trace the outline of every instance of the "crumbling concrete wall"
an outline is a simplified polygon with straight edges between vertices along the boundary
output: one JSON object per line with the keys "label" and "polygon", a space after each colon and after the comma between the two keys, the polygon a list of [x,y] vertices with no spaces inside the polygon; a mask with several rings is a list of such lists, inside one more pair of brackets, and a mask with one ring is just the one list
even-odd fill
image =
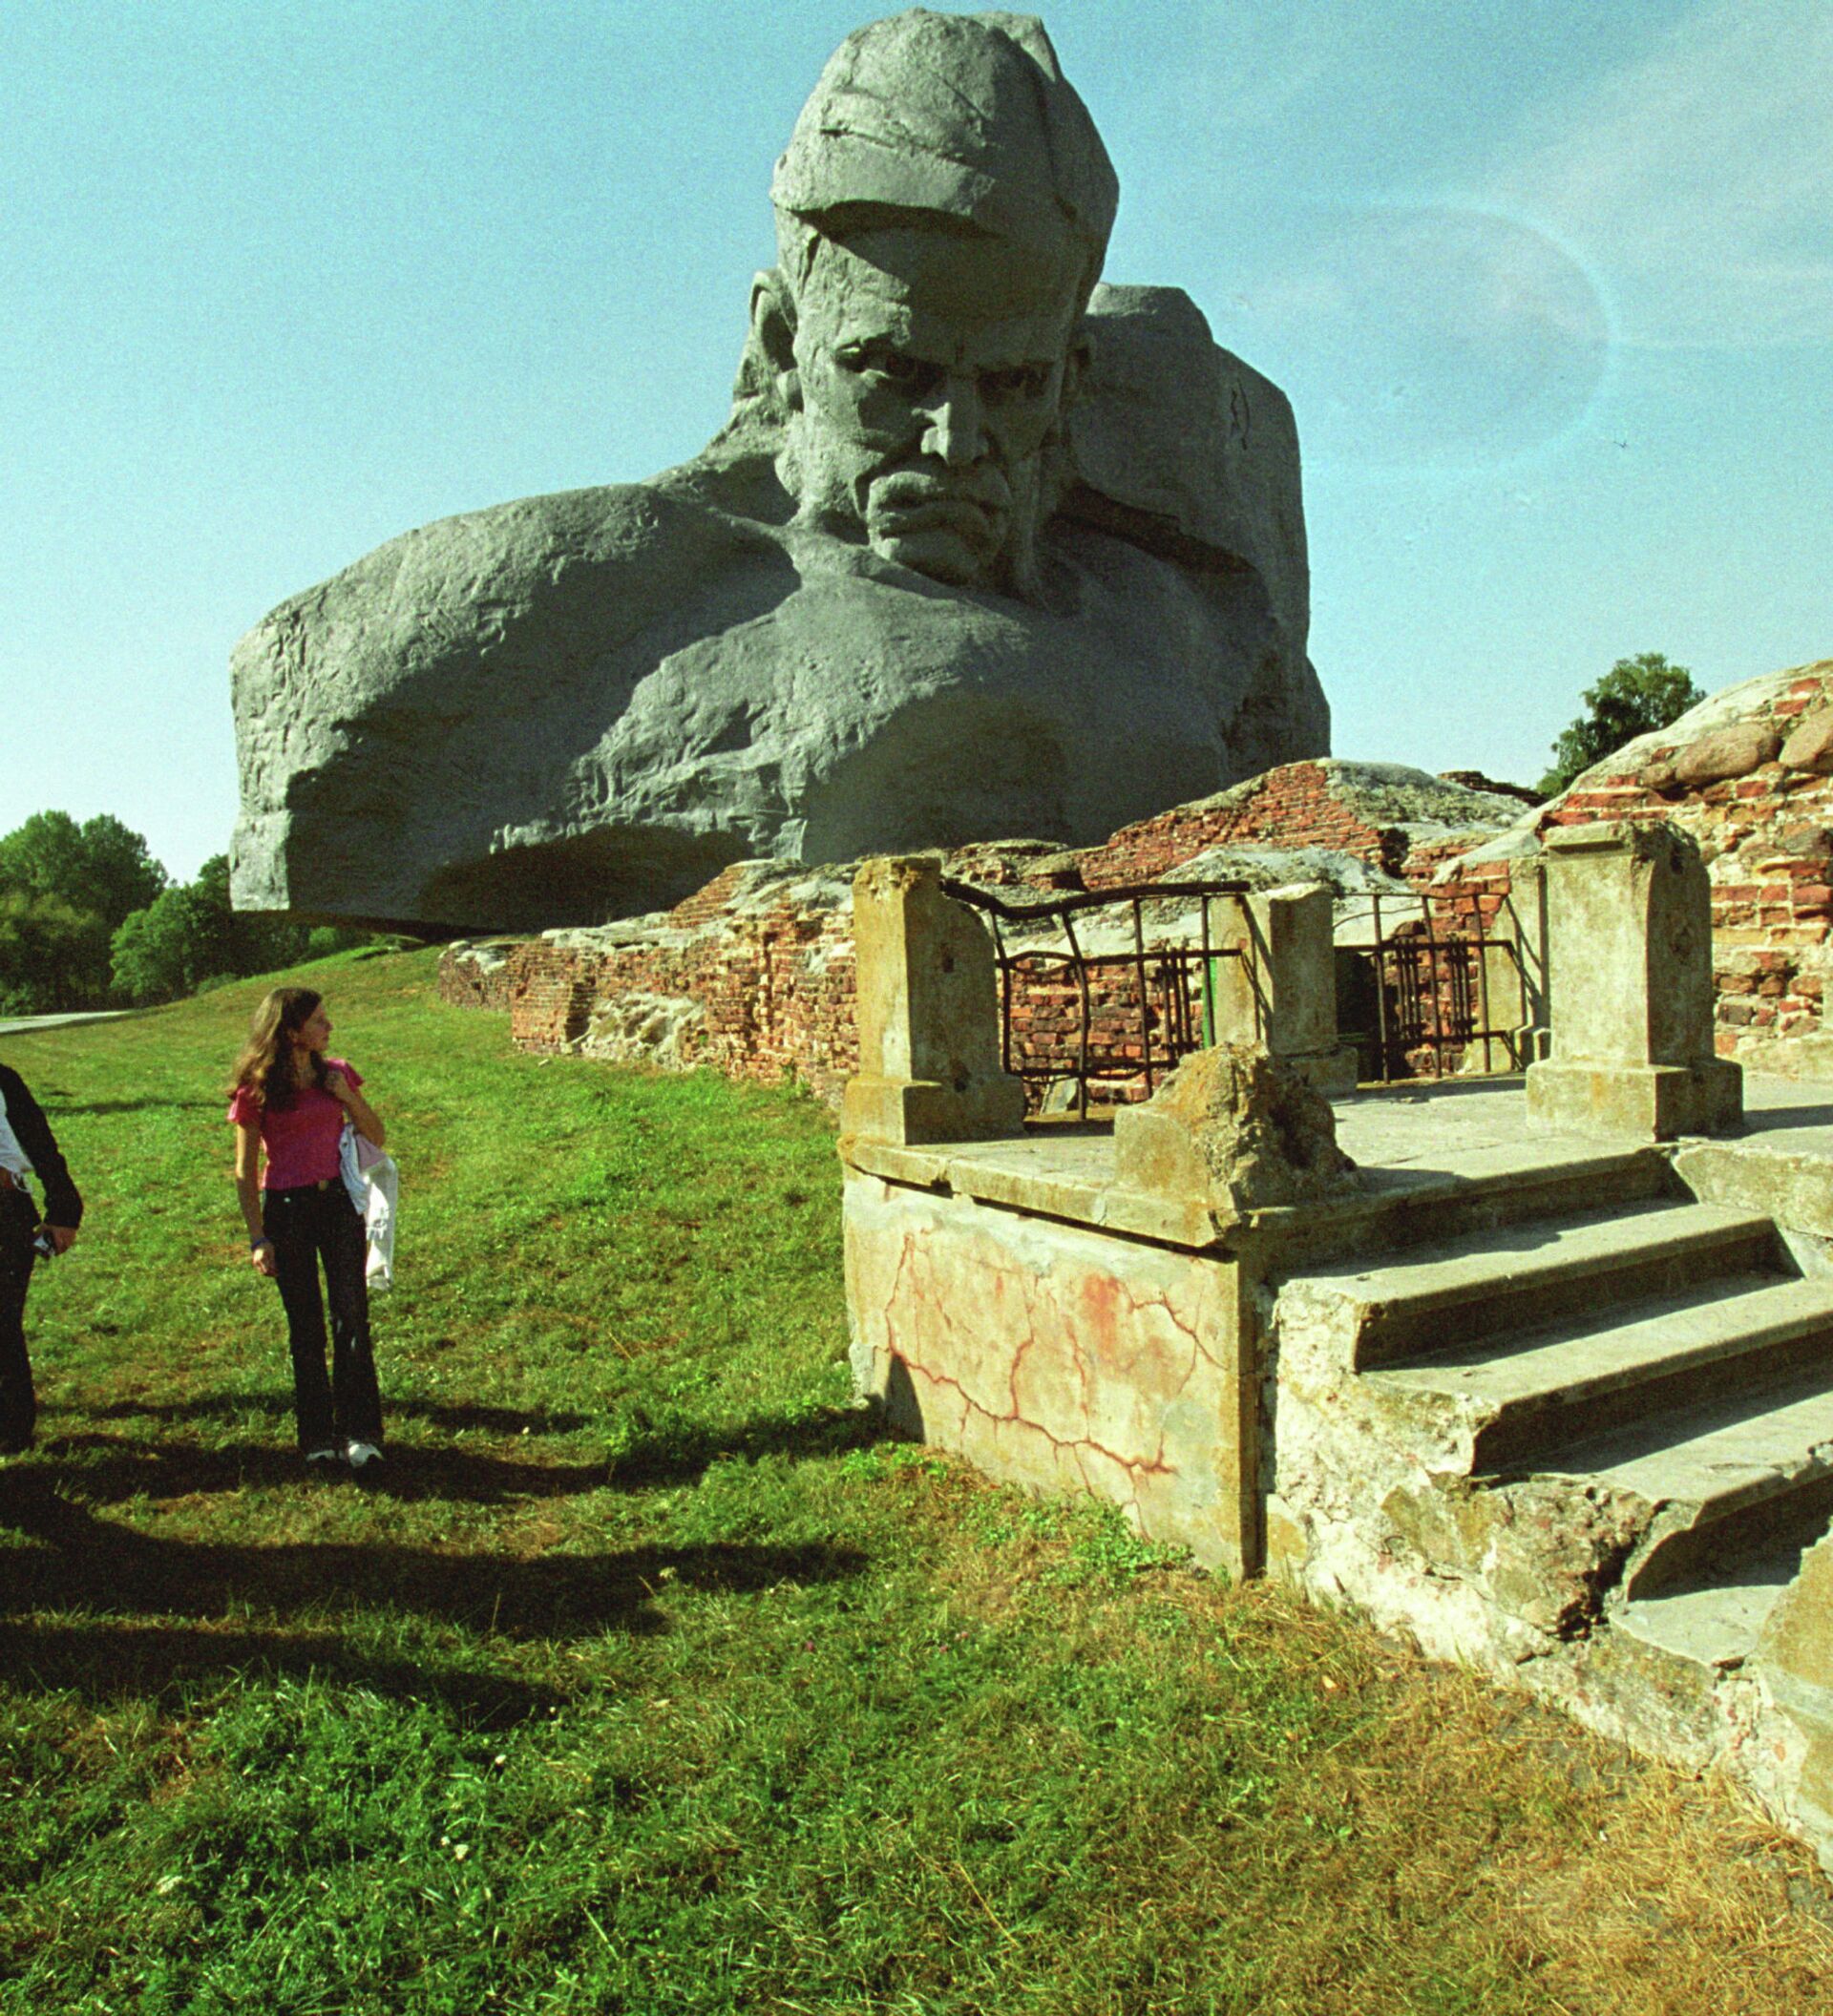
{"label": "crumbling concrete wall", "polygon": [[1046,1491],[1092,1496],[1120,1505],[1142,1534],[1189,1549],[1210,1565],[1239,1566],[1233,1548],[1238,1511],[1236,1455],[1220,1429],[1233,1405],[1235,1270],[1218,1260],[886,1181],[849,1169],[844,1207],[847,1297],[858,1390],[880,1399],[892,1426],[965,1457],[988,1475]]}

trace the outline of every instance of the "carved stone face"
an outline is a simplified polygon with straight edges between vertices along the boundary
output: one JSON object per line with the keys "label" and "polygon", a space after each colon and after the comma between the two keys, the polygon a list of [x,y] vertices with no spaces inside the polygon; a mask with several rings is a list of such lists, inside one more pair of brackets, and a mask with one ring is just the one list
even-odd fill
{"label": "carved stone face", "polygon": [[802,518],[821,523],[840,537],[865,540],[877,555],[953,586],[1008,589],[1024,583],[1046,496],[1045,456],[1059,430],[1079,313],[1075,280],[1050,262],[1027,259],[1008,242],[940,229],[900,228],[853,234],[845,245],[824,241],[796,299],[794,416],[790,458]]}

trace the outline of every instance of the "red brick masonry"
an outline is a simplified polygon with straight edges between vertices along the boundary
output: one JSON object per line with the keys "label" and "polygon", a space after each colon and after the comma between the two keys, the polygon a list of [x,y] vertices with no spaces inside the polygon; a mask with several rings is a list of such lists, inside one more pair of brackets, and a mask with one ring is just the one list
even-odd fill
{"label": "red brick masonry", "polygon": [[[795,1078],[832,1103],[855,1065],[850,864],[815,870],[755,862],[735,864],[665,915],[596,931],[451,948],[439,969],[445,1000],[507,1012],[521,1046],[714,1066],[730,1076],[770,1082]],[[1719,1052],[1750,1057],[1755,1046],[1819,1034],[1833,946],[1833,660],[1719,694],[1662,736],[1642,738],[1528,819],[1514,845],[1531,850],[1533,830],[1603,819],[1673,819],[1699,839],[1712,875]],[[1352,856],[1429,894],[1443,925],[1493,927],[1511,891],[1512,861],[1464,859],[1510,823],[1509,788],[1460,772],[1450,789],[1422,775],[1324,760],[1295,764],[1122,830],[1102,846],[1069,851],[1036,842],[995,843],[955,850],[948,872],[1022,897],[1065,887],[1107,888],[1158,879],[1218,846],[1322,850]],[[1022,1056],[1058,1055],[1075,1014],[1070,988],[1035,979],[1014,1003],[1014,1035]],[[1098,985],[1097,1043],[1125,1056],[1138,1004],[1122,979]],[[1698,776],[1731,763],[1738,774]]]}
{"label": "red brick masonry", "polygon": [[[517,1045],[542,1053],[576,1047],[605,1056],[652,1057],[676,1067],[706,1062],[730,1076],[771,1083],[795,1078],[832,1104],[855,1065],[850,865],[817,870],[754,862],[735,864],[666,914],[603,930],[452,947],[440,965],[439,992],[451,1003],[508,1011]],[[1153,879],[1218,845],[1322,849],[1349,854],[1423,888],[1443,859],[1503,823],[1495,808],[1457,798],[1464,823],[1423,831],[1394,815],[1393,789],[1369,791],[1359,766],[1322,761],[1286,766],[1224,792],[1124,829],[1102,846],[1071,851],[1030,841],[957,849],[946,863],[951,875],[1024,897],[1065,886],[1097,889]],[[1076,1016],[1073,987],[1039,978],[1014,1000],[1014,1036],[1022,1056],[1061,1055]],[[1118,1061],[1138,1052],[1136,994],[1126,976],[1102,976],[1095,988],[1095,1046]]]}
{"label": "red brick masonry", "polygon": [[[1769,1044],[1821,1035],[1825,978],[1833,967],[1833,777],[1822,768],[1833,768],[1833,660],[1751,682],[1714,699],[1661,734],[1642,738],[1584,776],[1538,815],[1534,830],[1612,820],[1672,820],[1699,841],[1713,886],[1713,934],[1718,1053],[1760,1063],[1783,1064],[1781,1055],[1763,1056]],[[1448,921],[1466,925],[1478,915],[1493,920],[1509,892],[1512,863],[1503,860],[1453,868],[1434,893]]]}

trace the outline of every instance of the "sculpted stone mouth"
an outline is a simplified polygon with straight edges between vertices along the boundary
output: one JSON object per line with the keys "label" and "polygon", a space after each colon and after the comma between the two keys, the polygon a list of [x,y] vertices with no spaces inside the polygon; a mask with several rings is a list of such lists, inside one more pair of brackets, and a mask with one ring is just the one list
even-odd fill
{"label": "sculpted stone mouth", "polygon": [[975,541],[997,534],[1006,515],[1004,507],[996,500],[978,498],[945,487],[924,483],[919,486],[906,481],[873,498],[872,520],[876,530],[895,536],[931,532],[951,532]]}

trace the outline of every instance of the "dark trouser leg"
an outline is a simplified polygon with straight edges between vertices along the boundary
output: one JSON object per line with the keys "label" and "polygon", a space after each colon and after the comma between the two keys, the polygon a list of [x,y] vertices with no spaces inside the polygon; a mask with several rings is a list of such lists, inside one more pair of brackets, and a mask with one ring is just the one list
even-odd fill
{"label": "dark trouser leg", "polygon": [[0,1193],[0,1452],[27,1448],[32,1438],[36,1410],[31,1368],[24,1336],[24,1312],[33,1259],[32,1240],[35,1220],[28,1199],[11,1190]]}
{"label": "dark trouser leg", "polygon": [[320,1235],[331,1325],[333,1410],[341,1438],[381,1444],[382,1414],[370,1336],[366,1274],[368,1251],[363,1221],[340,1185],[320,1195]]}
{"label": "dark trouser leg", "polygon": [[263,1204],[263,1229],[273,1243],[276,1277],[287,1321],[299,1446],[306,1452],[332,1445],[334,1438],[331,1389],[327,1376],[325,1314],[319,1285],[313,1206],[318,1192],[272,1192]]}

